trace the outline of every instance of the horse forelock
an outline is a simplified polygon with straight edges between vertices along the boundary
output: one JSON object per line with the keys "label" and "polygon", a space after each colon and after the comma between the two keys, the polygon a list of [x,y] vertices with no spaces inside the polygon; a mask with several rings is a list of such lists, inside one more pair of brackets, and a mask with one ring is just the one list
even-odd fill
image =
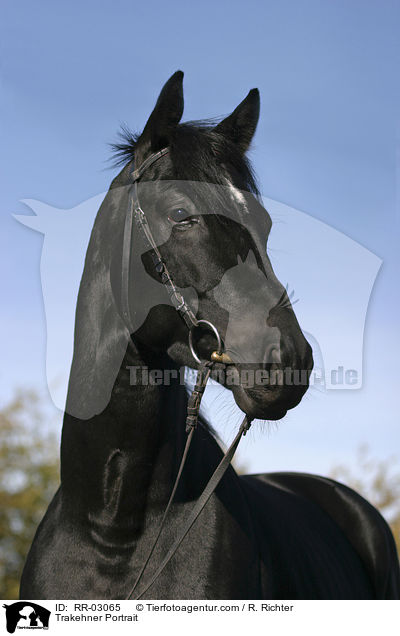
{"label": "horse forelock", "polygon": [[[145,178],[151,178],[151,172],[161,178],[191,181],[200,181],[222,185],[226,185],[226,178],[236,189],[247,191],[257,196],[259,192],[251,165],[246,156],[241,153],[234,143],[214,129],[215,120],[199,120],[191,122],[186,122],[178,125],[171,136],[170,143],[170,154],[172,162],[172,172],[170,164],[167,170],[163,169],[166,164],[165,160],[149,171]],[[111,144],[113,166],[125,166],[135,160],[135,154],[140,143],[140,135],[132,132],[124,125],[119,132],[120,139],[115,143]]]}

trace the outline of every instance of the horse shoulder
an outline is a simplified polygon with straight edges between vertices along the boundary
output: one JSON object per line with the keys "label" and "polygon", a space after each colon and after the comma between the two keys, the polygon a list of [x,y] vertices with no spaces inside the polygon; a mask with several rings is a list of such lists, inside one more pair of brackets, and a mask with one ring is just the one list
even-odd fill
{"label": "horse shoulder", "polygon": [[376,598],[385,599],[400,599],[400,576],[399,563],[395,543],[390,529],[386,521],[374,506],[352,489],[332,479],[311,474],[291,472],[276,472],[276,473],[252,475],[244,477],[248,484],[256,485],[263,490],[272,488],[282,492],[290,493],[308,502],[312,502],[330,517],[339,528],[360,558],[370,578]]}

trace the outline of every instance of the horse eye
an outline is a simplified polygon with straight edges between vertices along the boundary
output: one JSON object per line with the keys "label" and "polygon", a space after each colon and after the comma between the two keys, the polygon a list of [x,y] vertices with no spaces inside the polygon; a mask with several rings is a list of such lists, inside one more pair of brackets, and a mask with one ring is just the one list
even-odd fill
{"label": "horse eye", "polygon": [[183,208],[176,208],[169,212],[168,216],[169,220],[170,220],[175,223],[179,223],[183,221],[186,221],[189,217],[190,216],[187,210]]}

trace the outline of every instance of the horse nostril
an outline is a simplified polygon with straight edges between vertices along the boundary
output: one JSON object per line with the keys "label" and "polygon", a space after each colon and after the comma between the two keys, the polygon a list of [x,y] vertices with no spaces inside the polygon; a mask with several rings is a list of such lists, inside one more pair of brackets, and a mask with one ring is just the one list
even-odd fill
{"label": "horse nostril", "polygon": [[281,357],[280,350],[277,348],[273,348],[271,352],[271,362],[279,364],[281,361]]}
{"label": "horse nostril", "polygon": [[274,345],[272,346],[267,348],[264,355],[263,363],[266,364],[280,364],[281,362],[281,355],[280,348],[279,348]]}

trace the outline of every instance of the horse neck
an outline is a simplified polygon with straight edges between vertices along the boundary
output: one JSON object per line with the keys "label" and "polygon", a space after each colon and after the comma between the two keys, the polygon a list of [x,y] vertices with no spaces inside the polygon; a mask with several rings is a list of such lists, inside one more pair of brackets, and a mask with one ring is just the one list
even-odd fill
{"label": "horse neck", "polygon": [[[108,406],[101,414],[83,422],[66,414],[64,421],[61,451],[61,489],[63,505],[70,515],[100,520],[100,524],[121,525],[130,528],[141,525],[144,509],[163,507],[168,498],[177,469],[185,440],[184,425],[187,403],[186,391],[180,377],[178,369],[164,359],[140,355],[134,346],[130,346],[118,374]],[[152,371],[166,372],[167,366],[174,373],[169,373],[171,385],[148,383],[145,375],[138,384],[139,369],[146,369],[149,376]],[[132,382],[136,373],[136,383]]]}

